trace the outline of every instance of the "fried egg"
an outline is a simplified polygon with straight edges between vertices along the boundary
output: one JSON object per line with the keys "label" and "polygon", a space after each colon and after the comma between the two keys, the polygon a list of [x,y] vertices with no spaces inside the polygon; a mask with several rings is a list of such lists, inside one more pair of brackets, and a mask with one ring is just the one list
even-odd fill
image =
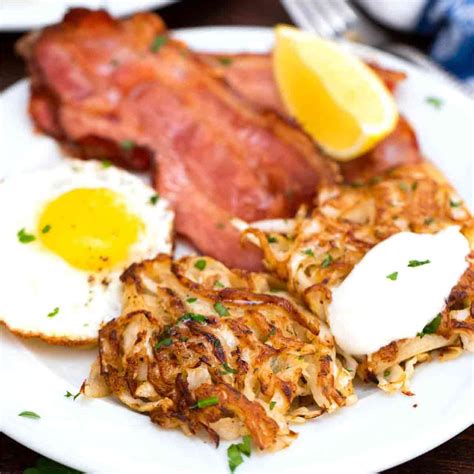
{"label": "fried egg", "polygon": [[174,215],[165,199],[159,197],[154,190],[135,176],[102,162],[67,159],[53,168],[10,178],[0,184],[0,259],[2,263],[0,273],[0,320],[14,333],[25,336],[39,337],[48,342],[59,344],[89,344],[96,341],[98,331],[106,322],[119,315],[121,310],[121,287],[120,276],[124,269],[134,262],[153,257],[160,252],[170,253],[172,249],[172,232]]}

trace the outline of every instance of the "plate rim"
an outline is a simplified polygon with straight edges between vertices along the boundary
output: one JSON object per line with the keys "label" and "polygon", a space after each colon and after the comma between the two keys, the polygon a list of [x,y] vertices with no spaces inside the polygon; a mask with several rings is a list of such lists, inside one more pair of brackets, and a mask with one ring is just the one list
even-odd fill
{"label": "plate rim", "polygon": [[[412,448],[409,453],[396,459],[396,455],[391,461],[383,463],[376,463],[372,461],[370,468],[377,471],[386,469],[398,465],[422,454],[438,446],[448,440],[468,427],[473,423],[473,414],[463,413],[458,416],[447,428],[442,431],[443,434],[433,433],[435,436],[428,437],[422,441],[418,440],[417,448]],[[213,26],[186,28],[174,30],[171,33],[180,37],[197,33],[206,34],[214,34],[225,31],[233,31],[233,33],[246,34],[250,33],[258,35],[267,35],[272,34],[272,27],[248,26],[220,26]],[[64,455],[46,447],[39,447],[43,442],[35,443],[30,443],[31,437],[21,435],[18,430],[13,429],[8,423],[4,423],[2,415],[2,430],[5,434],[28,447],[32,446],[35,451],[64,463],[69,466],[74,465],[81,469],[89,468],[81,463],[72,462]],[[414,66],[409,64],[404,61],[389,54],[370,47],[357,45],[355,51],[361,51],[373,56],[383,58],[390,58],[391,62],[395,61],[403,65],[404,68],[409,71],[417,70],[417,73],[425,74]],[[458,99],[465,101],[465,97],[457,90],[443,84],[443,87],[449,87],[451,95],[458,96]],[[12,88],[18,85],[20,80],[3,91],[0,95],[1,97]],[[4,347],[4,342],[1,340],[0,347]],[[359,404],[363,402],[362,399]]]}

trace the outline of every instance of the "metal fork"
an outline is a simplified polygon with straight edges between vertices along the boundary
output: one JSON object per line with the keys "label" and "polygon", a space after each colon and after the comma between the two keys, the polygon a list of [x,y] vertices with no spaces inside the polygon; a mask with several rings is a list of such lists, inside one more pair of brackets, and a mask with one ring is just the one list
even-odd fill
{"label": "metal fork", "polygon": [[312,31],[325,38],[335,40],[344,39],[368,44],[396,55],[418,66],[431,73],[435,74],[441,79],[467,94],[467,88],[453,76],[439,66],[427,56],[411,46],[391,43],[388,35],[380,28],[369,22],[356,11],[347,0],[280,0],[283,5],[296,25],[304,29]]}

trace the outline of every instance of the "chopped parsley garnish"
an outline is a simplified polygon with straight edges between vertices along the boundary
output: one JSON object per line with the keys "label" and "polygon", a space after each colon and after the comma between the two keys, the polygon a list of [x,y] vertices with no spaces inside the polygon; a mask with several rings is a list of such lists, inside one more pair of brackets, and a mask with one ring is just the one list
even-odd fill
{"label": "chopped parsley garnish", "polygon": [[197,298],[195,297],[191,297],[187,299],[186,302],[189,303],[193,303],[197,301]]}
{"label": "chopped parsley garnish", "polygon": [[377,176],[375,176],[371,178],[370,179],[368,182],[369,185],[375,185],[381,182],[382,178],[383,177]]}
{"label": "chopped parsley garnish", "polygon": [[267,239],[268,243],[275,243],[277,242],[277,238],[276,238],[272,236],[268,236]]}
{"label": "chopped parsley garnish", "polygon": [[397,280],[398,274],[398,272],[396,271],[386,276],[386,278],[391,280],[393,281]]}
{"label": "chopped parsley garnish", "polygon": [[218,280],[219,281],[217,281],[214,283],[214,287],[223,288],[225,288],[225,286],[222,282]]}
{"label": "chopped parsley garnish", "polygon": [[450,200],[450,207],[455,208],[461,206],[461,201],[456,201]]}
{"label": "chopped parsley garnish", "polygon": [[440,315],[442,314],[438,314],[432,321],[423,328],[422,332],[417,334],[420,338],[427,334],[433,334],[436,332],[440,325],[442,316]]}
{"label": "chopped parsley garnish", "polygon": [[307,249],[303,251],[303,253],[309,256],[314,256],[314,253],[312,249]]}
{"label": "chopped parsley garnish", "polygon": [[443,101],[439,98],[431,96],[427,97],[426,97],[425,101],[429,104],[438,109],[443,105]]}
{"label": "chopped parsley garnish", "polygon": [[245,435],[244,437],[243,435],[242,443],[241,443],[238,445],[241,452],[247,456],[248,457],[250,457],[251,453],[251,438],[249,435]]}
{"label": "chopped parsley garnish", "polygon": [[49,313],[48,314],[47,316],[48,318],[52,318],[57,315],[59,311],[59,307],[55,307],[54,310]]}
{"label": "chopped parsley garnish", "polygon": [[191,320],[196,322],[205,323],[207,320],[206,316],[200,314],[188,312],[189,313],[186,313],[178,319],[178,322],[183,322]]}
{"label": "chopped parsley garnish", "polygon": [[106,169],[112,166],[112,162],[109,160],[104,159],[103,161],[102,159],[102,166],[105,170]]}
{"label": "chopped parsley garnish", "polygon": [[418,186],[418,182],[416,181],[412,183],[411,189],[414,191],[416,190]]}
{"label": "chopped parsley garnish", "polygon": [[36,237],[34,235],[30,234],[27,233],[23,227],[17,234],[18,240],[22,243],[29,243],[35,240],[36,240]]}
{"label": "chopped parsley garnish", "polygon": [[264,343],[268,341],[268,340],[271,336],[275,335],[276,331],[276,327],[273,325],[272,325],[270,330],[266,336],[263,341]]}
{"label": "chopped parsley garnish", "polygon": [[202,259],[199,259],[195,262],[194,267],[202,271],[203,270],[205,269],[207,264],[206,260]]}
{"label": "chopped parsley garnish", "polygon": [[171,337],[165,337],[167,338],[162,339],[158,342],[155,345],[155,349],[157,350],[161,348],[162,347],[167,347],[171,345],[172,344],[172,340]]}
{"label": "chopped parsley garnish", "polygon": [[211,396],[211,397],[203,399],[198,400],[196,404],[191,407],[192,408],[204,408],[216,405],[220,402],[217,396]]}
{"label": "chopped parsley garnish", "polygon": [[80,391],[77,393],[75,395],[68,391],[67,390],[65,395],[63,395],[67,398],[71,398],[72,397],[74,402],[78,397],[79,397],[81,393]]}
{"label": "chopped parsley garnish", "polygon": [[23,411],[17,415],[20,416],[33,419],[38,419],[42,418],[36,413],[32,411]]}
{"label": "chopped parsley garnish", "polygon": [[416,267],[431,263],[429,259],[421,261],[419,260],[410,260],[407,266],[410,267]]}
{"label": "chopped parsley garnish", "polygon": [[48,224],[44,226],[41,231],[43,234],[48,233],[51,229],[51,225]]}
{"label": "chopped parsley garnish", "polygon": [[220,62],[219,63],[225,66],[232,64],[233,60],[233,58],[227,57],[220,57],[216,59]]}
{"label": "chopped parsley garnish", "polygon": [[215,311],[220,315],[218,316],[228,316],[229,314],[229,312],[227,308],[220,302],[216,302],[213,307],[214,307]]}
{"label": "chopped parsley garnish", "polygon": [[328,253],[325,257],[321,265],[321,268],[326,268],[331,264],[333,260],[332,256]]}
{"label": "chopped parsley garnish", "polygon": [[391,371],[388,369],[384,371],[383,376],[386,378],[390,376]]}
{"label": "chopped parsley garnish", "polygon": [[151,52],[155,53],[159,51],[163,45],[164,46],[167,43],[168,39],[167,37],[162,35],[157,35],[154,39],[150,48]]}
{"label": "chopped parsley garnish", "polygon": [[230,367],[227,362],[225,362],[222,364],[224,371],[224,373],[229,373],[236,374],[238,372],[237,370]]}
{"label": "chopped parsley garnish", "polygon": [[120,146],[123,150],[130,151],[135,147],[135,145],[134,141],[130,140],[124,140],[120,142]]}
{"label": "chopped parsley garnish", "polygon": [[424,223],[425,225],[429,225],[433,223],[435,219],[432,217],[427,217],[429,218],[425,218]]}
{"label": "chopped parsley garnish", "polygon": [[251,452],[251,437],[247,434],[243,439],[242,443],[230,445],[227,450],[228,462],[231,473],[234,473],[236,468],[243,463],[242,453],[243,454],[250,458]]}
{"label": "chopped parsley garnish", "polygon": [[399,184],[399,188],[403,191],[407,192],[409,188],[407,184],[408,183],[402,182],[400,183]]}
{"label": "chopped parsley garnish", "polygon": [[151,196],[149,200],[150,204],[154,205],[158,204],[157,203],[160,198],[160,196],[158,194],[154,194],[156,195]]}
{"label": "chopped parsley garnish", "polygon": [[273,411],[274,406],[275,408],[276,402],[277,401],[271,401],[269,405],[270,412],[272,409]]}
{"label": "chopped parsley garnish", "polygon": [[234,473],[236,468],[241,464],[243,463],[243,459],[240,451],[237,444],[232,444],[227,448],[228,463],[231,473]]}

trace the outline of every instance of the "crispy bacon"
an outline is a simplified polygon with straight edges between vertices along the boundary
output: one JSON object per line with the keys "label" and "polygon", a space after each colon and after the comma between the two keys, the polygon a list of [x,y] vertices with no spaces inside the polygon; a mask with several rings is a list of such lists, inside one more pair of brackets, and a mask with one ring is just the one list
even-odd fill
{"label": "crispy bacon", "polygon": [[[254,54],[220,55],[215,54],[211,55],[201,55],[201,59],[211,66],[214,70],[216,75],[223,78],[243,97],[262,108],[273,110],[284,116],[289,115],[280,97],[272,71],[271,56],[267,54]],[[341,170],[345,179],[350,182],[368,179],[382,173],[392,167],[417,163],[422,161],[422,157],[414,131],[409,122],[401,115],[398,124],[394,131],[372,150],[360,158],[341,165]],[[367,63],[383,81],[390,91],[394,92],[398,84],[406,78],[405,73],[386,69],[374,63]]]}
{"label": "crispy bacon", "polygon": [[[153,51],[155,37],[164,34],[164,25],[157,15],[142,13],[124,21],[116,21],[105,13],[80,9],[69,12],[61,24],[47,28],[25,42],[19,48],[27,59],[32,77],[31,115],[38,127],[85,157],[107,158],[130,169],[145,170],[152,164],[155,172],[154,181],[158,192],[170,200],[177,213],[177,231],[187,237],[203,252],[219,258],[230,265],[256,269],[260,267],[260,256],[257,249],[249,250],[240,247],[237,233],[228,223],[234,215],[249,221],[258,219],[291,216],[302,202],[310,202],[318,185],[336,179],[335,167],[317,151],[309,138],[295,126],[271,111],[263,112],[239,96],[204,63],[181,43],[168,39]],[[135,144],[134,149],[119,147],[125,140]]]}

